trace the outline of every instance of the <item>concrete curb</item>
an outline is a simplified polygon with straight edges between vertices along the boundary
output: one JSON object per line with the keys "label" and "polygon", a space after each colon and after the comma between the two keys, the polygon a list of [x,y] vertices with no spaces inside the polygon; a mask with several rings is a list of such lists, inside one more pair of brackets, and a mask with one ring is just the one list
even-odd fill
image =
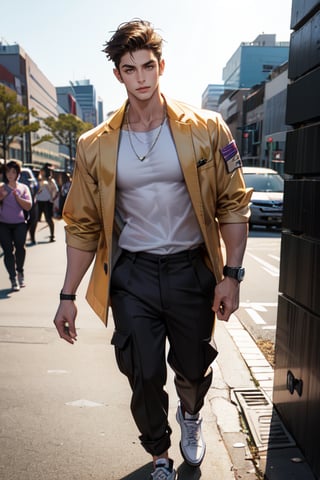
{"label": "concrete curb", "polygon": [[[254,459],[247,446],[248,442],[252,442],[252,433],[250,429],[246,432],[241,428],[240,434],[236,429],[236,421],[233,425],[233,432],[226,432],[222,427],[220,431],[236,471],[235,478],[256,479],[258,474],[260,479],[271,480],[282,480],[290,478],[297,480],[314,480],[314,476],[301,451],[296,445],[280,448],[273,448],[269,444],[267,450],[260,452]],[[237,411],[239,416],[239,425],[246,427],[247,423],[242,413],[233,401],[232,391],[238,388],[243,389],[259,388],[272,404],[273,392],[274,371],[251,336],[241,323],[237,316],[233,315],[227,324],[219,325],[216,333],[222,338],[224,347],[230,352],[233,348],[241,358],[242,368],[248,373],[249,379],[244,373],[239,377],[239,368],[233,374],[229,372],[225,361],[221,359],[221,371],[228,387],[231,403]],[[242,453],[234,449],[234,441],[246,443]],[[224,404],[220,410],[220,419],[224,417],[228,412]],[[239,362],[233,350],[233,360],[228,365]],[[224,336],[220,333],[224,329]],[[250,461],[251,468],[247,468]],[[227,342],[226,335],[230,336]]]}

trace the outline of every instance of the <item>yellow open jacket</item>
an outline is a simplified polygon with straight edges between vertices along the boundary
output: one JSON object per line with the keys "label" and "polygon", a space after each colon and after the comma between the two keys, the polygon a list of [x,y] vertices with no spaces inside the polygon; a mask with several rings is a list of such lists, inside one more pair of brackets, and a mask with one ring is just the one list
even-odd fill
{"label": "yellow open jacket", "polygon": [[[218,282],[222,277],[223,262],[220,245],[218,223],[247,223],[249,218],[249,204],[251,192],[245,188],[241,169],[237,168],[232,173],[228,173],[225,161],[220,150],[229,144],[232,139],[231,133],[219,114],[194,108],[180,102],[166,99],[169,123],[187,188],[203,237],[207,253],[207,262]],[[77,249],[97,252],[86,297],[90,305],[103,322],[107,324],[107,313],[109,301],[109,282],[117,243],[116,230],[114,226],[116,187],[116,174],[118,143],[126,105],[121,106],[107,121],[86,133],[79,139],[73,181],[64,208],[64,219],[66,223],[66,241],[68,245]]]}

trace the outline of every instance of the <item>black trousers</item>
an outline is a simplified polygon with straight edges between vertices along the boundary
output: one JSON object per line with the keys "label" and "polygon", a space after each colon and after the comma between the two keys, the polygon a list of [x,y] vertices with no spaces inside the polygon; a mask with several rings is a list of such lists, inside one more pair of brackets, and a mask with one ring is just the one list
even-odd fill
{"label": "black trousers", "polygon": [[0,242],[4,255],[4,263],[11,281],[15,280],[16,272],[23,273],[24,269],[25,255],[26,255],[25,244],[27,232],[27,227],[26,222],[14,224],[4,223],[0,222]]}
{"label": "black trousers", "polygon": [[168,362],[175,373],[175,385],[181,402],[189,413],[197,413],[201,408],[212,379],[212,373],[210,365],[218,353],[210,344],[214,321],[214,314],[211,308],[214,294],[215,280],[213,274],[205,265],[202,259],[201,248],[170,255],[156,255],[145,253],[137,253],[123,252],[114,269],[111,281],[111,298],[115,327],[112,343],[115,347],[116,358],[120,371],[127,376],[132,389],[131,410],[137,426],[141,434],[140,439],[146,451],[154,455],[160,455],[170,447],[170,437],[171,431],[168,421],[168,396],[165,387],[167,376],[165,352],[166,338],[169,342]]}
{"label": "black trousers", "polygon": [[29,212],[29,217],[27,223],[28,230],[30,235],[30,238],[31,242],[35,243],[35,233],[38,221],[39,214],[38,211],[38,203],[34,202],[32,207],[30,211]]}
{"label": "black trousers", "polygon": [[42,213],[44,213],[45,219],[49,227],[50,233],[50,237],[53,238],[54,236],[54,232],[53,211],[53,203],[49,201],[39,201],[37,202],[38,206],[38,221],[40,221],[42,216]]}

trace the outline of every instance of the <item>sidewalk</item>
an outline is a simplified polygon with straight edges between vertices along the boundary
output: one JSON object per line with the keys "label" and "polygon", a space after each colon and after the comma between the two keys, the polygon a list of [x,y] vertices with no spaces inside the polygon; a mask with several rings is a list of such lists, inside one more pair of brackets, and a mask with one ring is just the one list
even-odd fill
{"label": "sidewalk", "polygon": [[[48,244],[48,230],[45,223],[40,224],[37,234],[38,245],[27,248],[25,271],[27,287],[12,294],[8,277],[0,257],[0,413],[0,478],[7,480],[147,480],[152,469],[149,457],[140,446],[137,431],[130,414],[130,391],[125,377],[119,373],[115,362],[113,348],[110,343],[113,328],[111,317],[107,329],[90,309],[84,298],[88,277],[83,282],[77,294],[78,318],[78,341],[73,347],[59,339],[52,322],[57,305],[65,268],[65,253],[63,221],[55,221],[57,242]],[[236,393],[256,390],[257,386],[252,377],[252,371],[268,395],[272,395],[273,371],[235,316],[228,324],[217,322],[216,337],[219,354],[214,366],[214,380],[203,411],[207,454],[200,469],[191,469],[184,464],[179,449],[179,428],[175,420],[177,399],[173,383],[172,371],[168,370],[168,390],[170,397],[170,422],[173,429],[171,454],[175,461],[179,480],[208,480],[257,479],[248,442],[249,435],[243,426],[243,420],[235,397]],[[295,447],[269,452],[261,456],[260,468],[268,473],[267,480],[308,480],[313,478],[306,463],[293,463],[291,459],[301,457],[301,453]]]}

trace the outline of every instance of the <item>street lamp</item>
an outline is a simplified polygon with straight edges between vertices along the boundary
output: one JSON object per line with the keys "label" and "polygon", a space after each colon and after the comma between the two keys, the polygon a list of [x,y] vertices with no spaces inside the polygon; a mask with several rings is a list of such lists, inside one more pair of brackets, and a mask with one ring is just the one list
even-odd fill
{"label": "street lamp", "polygon": [[[245,128],[243,131],[243,137],[245,141],[244,150],[244,157],[249,157],[249,152],[253,158],[253,151],[254,135],[256,131],[256,129]],[[249,144],[250,134],[251,136],[251,144],[250,153],[249,150]]]}
{"label": "street lamp", "polygon": [[267,143],[268,157],[268,168],[271,168],[272,166],[273,148],[273,139],[270,135],[267,139]]}

